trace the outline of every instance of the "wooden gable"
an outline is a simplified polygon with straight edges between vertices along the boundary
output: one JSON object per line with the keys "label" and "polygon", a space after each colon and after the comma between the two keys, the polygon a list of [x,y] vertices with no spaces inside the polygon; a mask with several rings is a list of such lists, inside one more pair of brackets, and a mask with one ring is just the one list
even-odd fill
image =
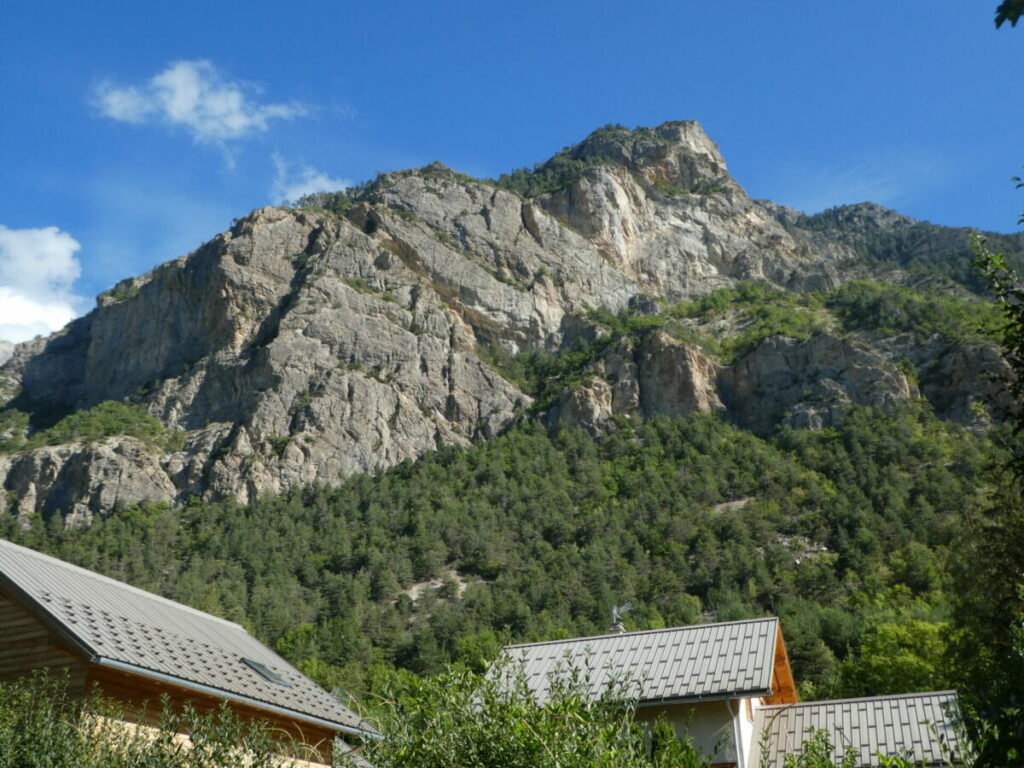
{"label": "wooden gable", "polygon": [[763,703],[769,705],[798,703],[799,699],[780,625],[777,631],[771,685],[772,694],[762,699]]}
{"label": "wooden gable", "polygon": [[52,630],[11,595],[0,588],[0,682],[10,681],[43,669],[58,671],[67,674],[72,696],[84,695],[87,673],[87,661],[63,644]]}

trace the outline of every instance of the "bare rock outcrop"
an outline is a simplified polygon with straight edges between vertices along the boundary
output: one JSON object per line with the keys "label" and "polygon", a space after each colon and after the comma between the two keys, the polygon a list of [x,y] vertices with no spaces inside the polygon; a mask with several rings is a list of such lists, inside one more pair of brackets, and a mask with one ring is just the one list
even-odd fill
{"label": "bare rock outcrop", "polygon": [[144,444],[132,438],[120,437],[89,445],[77,444],[44,447],[28,452],[0,457],[0,475],[5,478],[4,488],[12,498],[10,511],[22,517],[61,515],[71,525],[89,520],[96,514],[102,514],[119,505],[126,506],[143,501],[166,501],[176,497],[177,491],[157,456]]}
{"label": "bare rock outcrop", "polygon": [[764,434],[782,422],[798,428],[820,429],[838,424],[847,405],[854,404],[884,407],[903,403],[921,395],[916,386],[887,356],[854,340],[823,333],[802,341],[779,336],[770,338],[730,366],[720,366],[695,347],[678,341],[661,330],[646,335],[638,345],[627,342],[616,345],[591,367],[586,382],[565,392],[548,415],[548,422],[582,426],[598,433],[613,415],[650,417],[719,412],[746,428]]}
{"label": "bare rock outcrop", "polygon": [[934,409],[945,418],[965,425],[976,430],[984,430],[995,421],[1001,421],[1013,413],[1016,406],[1006,386],[1013,372],[994,343],[953,344],[937,336],[922,342],[911,334],[902,334],[879,344],[880,348],[894,358],[904,360],[911,364],[918,373],[918,385],[922,396],[927,399]]}
{"label": "bare rock outcrop", "polygon": [[[94,446],[69,446],[6,459],[4,487],[19,498],[18,510],[46,513],[56,505],[75,514],[106,505],[112,498],[129,503],[140,498],[236,495],[242,499],[308,482],[333,483],[350,474],[385,467],[438,446],[496,435],[530,400],[474,356],[476,337],[460,302],[434,292],[408,263],[394,255],[395,241],[382,226],[375,238],[342,219],[270,208],[258,210],[190,256],[159,267],[113,300],[106,296],[98,308],[43,343],[20,348],[3,371],[21,391],[11,404],[33,412],[72,411],[113,399],[140,403],[167,425],[186,430],[187,442],[182,454],[153,458],[141,475],[136,460],[115,438],[109,460],[119,462],[153,492],[91,490],[111,488]],[[72,484],[57,482],[68,466],[93,468]]]}
{"label": "bare rock outcrop", "polygon": [[852,339],[822,333],[803,341],[777,336],[768,339],[725,371],[720,379],[722,398],[739,424],[757,432],[768,432],[776,424],[782,422],[800,428],[822,428],[837,424],[844,406],[851,403],[883,407],[907,401],[919,395],[915,384],[886,356]]}
{"label": "bare rock outcrop", "polygon": [[[18,515],[65,514],[75,521],[145,499],[236,496],[243,500],[306,483],[333,483],[356,472],[376,471],[436,448],[495,436],[528,413],[532,399],[483,360],[485,347],[517,352],[564,349],[595,330],[586,317],[591,308],[619,310],[695,298],[746,279],[801,292],[839,285],[855,252],[835,238],[795,226],[783,210],[750,199],[728,172],[719,150],[695,122],[670,122],[652,129],[597,131],[562,158],[573,171],[531,198],[438,165],[384,175],[331,209],[259,208],[194,252],[116,286],[98,298],[96,309],[50,337],[0,349],[0,404],[31,414],[35,429],[109,399],[137,405],[185,436],[182,450],[164,451],[128,436],[0,455],[0,482]],[[845,403],[885,404],[920,394],[887,355],[855,340],[824,334],[802,342],[773,338],[732,366],[722,367],[697,348],[658,330],[608,346],[580,384],[561,393],[547,415],[550,422],[601,430],[611,417],[722,411],[752,429],[766,430],[780,420],[811,428],[834,423]],[[940,360],[941,376],[963,381],[962,394],[948,394],[950,412],[971,413],[973,351],[952,351]],[[948,395],[922,379],[922,392],[937,402]]]}
{"label": "bare rock outcrop", "polygon": [[612,347],[589,369],[585,383],[566,389],[546,417],[551,424],[581,426],[594,433],[601,432],[612,415],[646,417],[658,415],[675,416],[725,410],[718,393],[719,366],[696,348],[676,340],[660,329],[646,335],[638,342],[623,340]]}
{"label": "bare rock outcrop", "polygon": [[772,214],[750,198],[730,176],[718,148],[695,121],[669,123],[630,135],[629,139],[589,139],[573,150],[576,157],[613,157],[616,162],[591,168],[563,190],[538,197],[538,205],[591,241],[611,264],[635,281],[644,292],[672,300],[689,299],[741,280],[764,280],[784,289],[823,290],[840,284],[839,267],[853,255],[849,249],[824,238],[814,238],[783,226]]}

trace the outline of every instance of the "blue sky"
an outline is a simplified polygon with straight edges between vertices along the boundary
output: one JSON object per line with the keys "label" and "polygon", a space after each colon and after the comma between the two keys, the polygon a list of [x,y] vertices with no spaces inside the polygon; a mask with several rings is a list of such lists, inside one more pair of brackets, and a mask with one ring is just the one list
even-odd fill
{"label": "blue sky", "polygon": [[0,338],[20,339],[58,326],[116,281],[188,252],[254,207],[270,204],[303,187],[334,186],[437,160],[476,176],[491,176],[544,159],[603,124],[650,125],[673,119],[697,119],[719,144],[736,179],[751,193],[811,211],[867,198],[934,222],[1013,232],[1024,198],[1009,181],[1024,161],[1024,105],[1015,89],[1024,50],[1024,30],[993,29],[995,2],[939,0],[773,1],[562,2],[275,2],[79,3],[6,0],[0,30]]}

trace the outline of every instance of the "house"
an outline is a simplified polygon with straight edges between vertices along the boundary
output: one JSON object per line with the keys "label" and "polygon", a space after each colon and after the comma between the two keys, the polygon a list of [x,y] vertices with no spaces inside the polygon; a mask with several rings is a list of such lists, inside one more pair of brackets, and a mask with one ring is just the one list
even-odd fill
{"label": "house", "polygon": [[663,718],[682,736],[687,734],[714,765],[747,768],[782,768],[785,754],[795,752],[815,730],[825,730],[839,757],[849,745],[858,750],[862,766],[878,766],[876,752],[908,754],[927,764],[944,765],[945,747],[957,751],[956,696],[951,692],[805,703],[799,702],[779,621],[775,617],[638,632],[619,632],[598,636],[508,646],[505,658],[520,665],[528,687],[541,704],[548,698],[553,680],[573,673],[595,699],[611,688],[635,701],[635,719],[647,723]]}
{"label": "house", "polygon": [[766,706],[758,709],[755,716],[755,731],[759,736],[759,747],[748,762],[748,768],[783,768],[786,753],[796,752],[815,730],[825,730],[834,746],[833,758],[836,763],[848,746],[858,751],[861,766],[880,766],[877,755],[911,754],[914,765],[939,766],[955,764],[962,747],[957,724],[959,714],[956,692],[942,691],[804,703],[786,706]]}
{"label": "house", "polygon": [[258,721],[285,732],[306,746],[315,763],[330,765],[335,749],[347,750],[347,741],[378,737],[374,728],[249,634],[241,626],[0,539],[0,681],[11,680],[40,669],[64,670],[73,696],[81,696],[94,688],[123,707],[127,719],[142,726],[156,725],[161,710],[160,697],[165,695],[175,707],[188,702],[200,712],[216,709],[225,701],[243,719]]}

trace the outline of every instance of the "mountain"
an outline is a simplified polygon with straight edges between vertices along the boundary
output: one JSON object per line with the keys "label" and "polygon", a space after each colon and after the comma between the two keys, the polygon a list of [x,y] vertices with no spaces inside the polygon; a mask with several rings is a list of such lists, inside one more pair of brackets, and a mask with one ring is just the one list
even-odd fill
{"label": "mountain", "polygon": [[[868,203],[808,216],[748,196],[729,174],[717,147],[696,122],[671,122],[652,128],[603,127],[534,169],[515,171],[495,181],[473,179],[438,164],[392,173],[342,193],[312,195],[293,207],[257,209],[192,253],[99,295],[95,309],[52,336],[17,345],[0,369],[0,477],[18,517],[61,515],[77,523],[144,500],[242,499],[383,469],[441,447],[491,439],[525,420],[581,426],[597,435],[617,418],[714,412],[762,435],[781,425],[814,429],[838,425],[849,404],[881,407],[925,399],[939,416],[980,430],[1008,408],[991,376],[1005,369],[992,340],[994,316],[964,262],[967,232],[920,223]],[[1015,260],[1024,249],[1012,237],[1005,244]]]}

